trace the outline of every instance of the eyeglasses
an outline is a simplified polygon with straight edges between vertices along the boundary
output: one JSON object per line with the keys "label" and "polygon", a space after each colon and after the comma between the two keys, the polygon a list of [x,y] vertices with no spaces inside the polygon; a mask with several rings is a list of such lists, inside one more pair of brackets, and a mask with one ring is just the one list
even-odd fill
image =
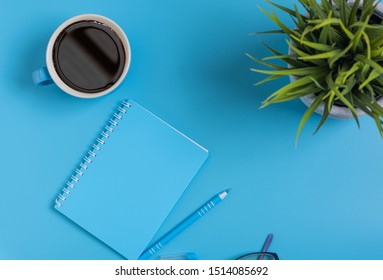
{"label": "eyeglasses", "polygon": [[273,239],[273,234],[268,234],[268,235],[263,245],[261,252],[256,252],[243,255],[237,258],[236,260],[279,260],[279,258],[277,254],[276,253],[268,252],[267,251]]}
{"label": "eyeglasses", "polygon": [[[279,258],[277,254],[272,252],[267,252],[268,249],[273,239],[273,234],[268,234],[268,235],[263,245],[261,252],[248,253],[237,258],[235,259],[238,260],[279,260]],[[162,260],[193,260],[197,259],[197,258],[194,253],[185,253],[181,254],[169,255],[160,256],[161,261]]]}
{"label": "eyeglasses", "polygon": [[256,252],[254,253],[250,253],[239,257],[235,260],[279,260],[279,258],[277,254],[272,252]]}

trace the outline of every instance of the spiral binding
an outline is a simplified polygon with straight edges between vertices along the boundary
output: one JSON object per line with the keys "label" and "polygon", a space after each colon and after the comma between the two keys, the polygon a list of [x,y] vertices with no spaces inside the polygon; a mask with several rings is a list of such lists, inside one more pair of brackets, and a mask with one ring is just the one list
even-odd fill
{"label": "spiral binding", "polygon": [[90,166],[94,159],[96,158],[97,154],[106,143],[118,125],[119,121],[123,120],[123,116],[127,113],[128,109],[132,107],[132,105],[124,100],[118,108],[118,112],[115,112],[112,119],[110,119],[104,130],[100,134],[100,136],[96,139],[96,143],[93,143],[90,150],[88,150],[87,155],[83,159],[83,160],[75,170],[74,175],[73,173],[68,181],[67,180],[66,187],[62,188],[62,193],[58,194],[57,198],[55,199],[55,203],[58,207],[62,207],[63,204],[67,199],[71,192],[76,186],[80,179],[80,177],[84,176],[86,171]]}

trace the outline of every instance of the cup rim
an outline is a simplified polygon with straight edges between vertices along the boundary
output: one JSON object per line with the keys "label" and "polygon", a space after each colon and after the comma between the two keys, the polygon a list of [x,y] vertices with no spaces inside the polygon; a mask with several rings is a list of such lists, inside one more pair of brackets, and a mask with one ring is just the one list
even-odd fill
{"label": "cup rim", "polygon": [[[48,71],[52,79],[57,86],[65,92],[73,96],[84,98],[94,98],[103,96],[111,92],[118,87],[125,77],[129,69],[131,60],[131,50],[128,38],[120,26],[116,23],[107,17],[96,14],[83,14],[71,18],[62,23],[54,32],[50,38],[47,48],[46,53],[46,62]],[[125,54],[125,63],[122,74],[114,85],[103,91],[91,94],[82,92],[74,89],[67,85],[59,76],[55,68],[53,61],[53,48],[56,40],[63,30],[68,27],[68,26],[80,21],[84,21],[85,20],[97,21],[106,25],[112,29],[117,35],[120,39],[124,48]]]}

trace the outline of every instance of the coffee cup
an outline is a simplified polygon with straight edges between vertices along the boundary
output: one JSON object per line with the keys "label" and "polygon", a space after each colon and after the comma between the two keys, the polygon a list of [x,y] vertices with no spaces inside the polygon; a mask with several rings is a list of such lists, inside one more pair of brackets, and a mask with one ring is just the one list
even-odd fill
{"label": "coffee cup", "polygon": [[54,83],[65,92],[76,97],[83,98],[94,98],[106,95],[118,87],[125,77],[129,69],[131,58],[131,52],[128,39],[123,30],[113,21],[101,15],[89,14],[84,14],[72,18],[66,21],[58,27],[49,40],[46,52],[46,66],[37,70],[32,73],[33,81],[35,85],[46,85]]}

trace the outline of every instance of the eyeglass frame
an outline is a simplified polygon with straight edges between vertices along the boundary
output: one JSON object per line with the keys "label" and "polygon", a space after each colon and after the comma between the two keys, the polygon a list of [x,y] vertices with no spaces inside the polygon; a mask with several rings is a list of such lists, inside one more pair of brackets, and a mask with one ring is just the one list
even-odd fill
{"label": "eyeglass frame", "polygon": [[256,254],[260,254],[258,255],[265,254],[272,255],[274,258],[274,260],[279,260],[279,258],[277,254],[278,253],[270,252],[251,252],[253,253],[244,254],[246,255],[242,255],[239,257],[235,259],[238,260],[242,260],[243,257],[244,259],[244,257]]}

